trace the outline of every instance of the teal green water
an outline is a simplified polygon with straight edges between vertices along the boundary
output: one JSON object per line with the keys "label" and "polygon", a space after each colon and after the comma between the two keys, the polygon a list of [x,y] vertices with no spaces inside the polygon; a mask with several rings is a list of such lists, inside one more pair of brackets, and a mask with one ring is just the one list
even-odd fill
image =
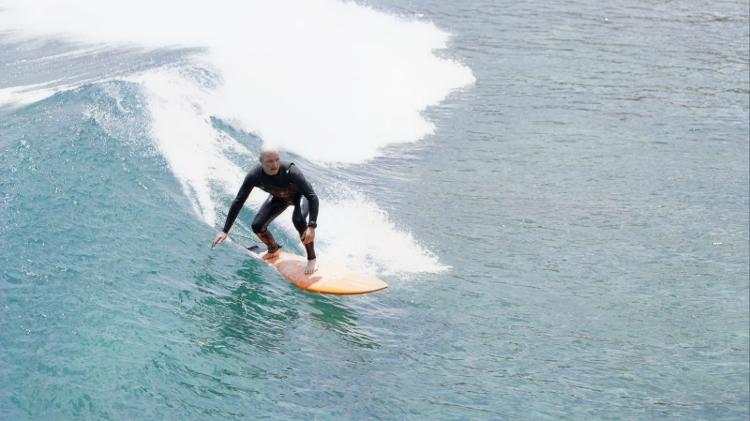
{"label": "teal green water", "polygon": [[[238,247],[207,248],[217,231],[196,215],[177,178],[153,141],[148,110],[141,86],[125,77],[135,71],[182,63],[189,51],[104,51],[92,56],[60,58],[41,68],[28,60],[64,52],[67,44],[8,41],[0,44],[0,89],[64,77],[70,82],[108,77],[24,106],[0,108],[0,419],[747,419],[750,403],[748,276],[749,258],[748,4],[699,2],[654,4],[641,2],[603,6],[596,2],[462,5],[439,1],[372,2],[389,13],[416,14],[455,34],[446,55],[469,65],[478,81],[425,113],[436,126],[435,134],[418,143],[389,147],[385,155],[357,165],[329,168],[297,157],[326,198],[336,180],[363,191],[389,215],[390,220],[452,268],[445,272],[383,273],[391,288],[365,297],[332,297],[301,292]],[[212,125],[251,149],[257,139],[217,119]],[[281,241],[294,249],[294,239],[280,231]],[[224,213],[232,197],[223,194],[220,204]],[[240,244],[248,231],[239,225]],[[240,219],[251,220],[252,207]]]}

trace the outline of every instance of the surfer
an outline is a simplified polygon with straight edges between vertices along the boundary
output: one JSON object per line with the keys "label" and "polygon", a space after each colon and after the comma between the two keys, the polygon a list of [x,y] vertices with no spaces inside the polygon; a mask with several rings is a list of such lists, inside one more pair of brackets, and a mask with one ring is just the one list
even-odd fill
{"label": "surfer", "polygon": [[280,246],[276,243],[267,226],[289,206],[294,206],[292,220],[307,253],[307,263],[304,274],[311,274],[317,270],[316,256],[314,249],[315,230],[319,204],[318,199],[312,187],[294,163],[282,162],[278,150],[263,149],[259,157],[260,163],[247,174],[241,187],[229,210],[223,231],[219,233],[211,245],[212,248],[221,243],[227,238],[229,231],[253,188],[258,187],[270,194],[257,213],[252,223],[252,229],[258,237],[267,247],[267,251],[262,257],[267,260],[277,257],[280,253]]}

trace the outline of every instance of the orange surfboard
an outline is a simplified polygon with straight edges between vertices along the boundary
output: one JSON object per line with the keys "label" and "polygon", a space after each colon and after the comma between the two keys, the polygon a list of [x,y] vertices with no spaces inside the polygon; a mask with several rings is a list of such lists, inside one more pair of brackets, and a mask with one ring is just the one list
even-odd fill
{"label": "orange surfboard", "polygon": [[[307,261],[305,257],[281,251],[277,257],[264,261],[272,266],[291,283],[304,290],[326,294],[348,295],[369,293],[385,289],[388,285],[377,277],[358,273],[350,270],[341,265],[336,265],[331,262],[318,262],[318,269],[315,273],[307,275],[304,271]],[[255,257],[259,258],[264,252],[257,246],[247,248],[249,252]]]}

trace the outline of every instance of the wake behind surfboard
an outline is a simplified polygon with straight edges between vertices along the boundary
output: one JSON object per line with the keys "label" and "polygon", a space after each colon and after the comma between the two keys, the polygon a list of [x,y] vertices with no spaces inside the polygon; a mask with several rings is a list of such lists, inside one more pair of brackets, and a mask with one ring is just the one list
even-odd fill
{"label": "wake behind surfboard", "polygon": [[[326,294],[348,295],[357,294],[363,294],[377,291],[387,288],[387,284],[376,277],[351,271],[340,265],[335,265],[330,262],[320,263],[317,271],[312,274],[305,274],[306,259],[301,256],[281,251],[278,256],[265,261],[273,267],[294,285],[304,290]],[[254,257],[261,258],[263,251],[257,246],[247,247],[248,252]]]}

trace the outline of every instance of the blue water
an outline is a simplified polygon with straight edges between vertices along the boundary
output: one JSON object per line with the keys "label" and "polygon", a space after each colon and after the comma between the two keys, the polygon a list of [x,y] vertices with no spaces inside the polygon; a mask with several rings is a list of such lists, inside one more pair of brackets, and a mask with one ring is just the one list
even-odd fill
{"label": "blue water", "polygon": [[[454,35],[438,55],[469,67],[477,80],[424,111],[435,133],[413,143],[391,145],[364,163],[333,165],[293,154],[328,204],[335,201],[338,186],[358,191],[387,215],[390,228],[413,238],[391,258],[400,271],[388,272],[386,260],[370,256],[389,289],[365,296],[337,297],[303,293],[234,244],[208,249],[232,197],[216,186],[217,223],[208,225],[152,132],[152,112],[143,86],[131,75],[162,68],[194,69],[192,59],[200,48],[142,48],[105,45],[85,54],[64,55],[81,47],[72,41],[52,38],[19,39],[0,34],[0,89],[40,84],[65,87],[54,95],[0,108],[0,419],[737,419],[750,415],[749,31],[747,2],[629,2],[606,4],[594,1],[520,3],[377,0],[366,4],[389,15],[414,16]],[[263,139],[216,117],[210,126],[254,152]],[[444,270],[411,268],[398,258],[404,253],[432,255]],[[251,241],[247,227],[255,209],[249,203],[233,233],[239,244]],[[378,233],[351,240],[368,245],[391,241]],[[293,236],[280,229],[276,234],[288,248],[299,250]],[[229,159],[246,168],[252,162],[228,153]],[[336,220],[318,229],[322,242]]]}

